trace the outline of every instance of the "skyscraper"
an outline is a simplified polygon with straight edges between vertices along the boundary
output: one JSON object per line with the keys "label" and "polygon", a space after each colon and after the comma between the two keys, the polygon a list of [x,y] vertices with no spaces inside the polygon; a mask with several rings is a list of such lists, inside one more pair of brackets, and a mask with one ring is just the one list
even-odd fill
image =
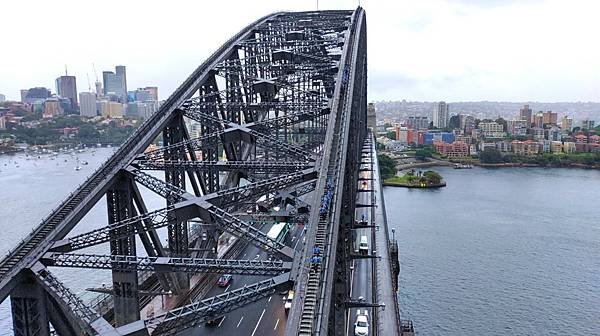
{"label": "skyscraper", "polygon": [[6,96],[2,94],[0,94],[0,102],[2,102],[6,101]]}
{"label": "skyscraper", "polygon": [[[115,67],[116,76],[117,75],[118,76],[121,82],[121,86],[125,97],[127,97],[127,90],[126,71],[126,67],[121,65],[119,65]],[[123,102],[126,103],[126,101]]]}
{"label": "skyscraper", "polygon": [[520,109],[519,116],[519,120],[524,120],[528,122],[530,124],[533,122],[532,119],[533,116],[532,109],[529,108],[529,105],[524,105],[524,107]]}
{"label": "skyscraper", "polygon": [[56,79],[56,89],[57,95],[61,97],[70,99],[72,108],[76,110],[78,105],[77,91],[76,84],[76,77],[72,76],[64,75],[66,76],[61,76]]}
{"label": "skyscraper", "polygon": [[126,72],[125,66],[116,66],[116,73],[111,71],[103,71],[103,75],[104,95],[114,94],[118,97],[120,102],[127,102]]}
{"label": "skyscraper", "polygon": [[80,115],[87,117],[94,117],[97,115],[96,102],[96,94],[89,92],[83,92],[79,94],[80,102]]}
{"label": "skyscraper", "polygon": [[154,86],[155,87],[151,86],[149,87],[145,87],[144,89],[149,91],[150,92],[151,100],[158,101],[158,88]]}
{"label": "skyscraper", "polygon": [[449,105],[447,104],[443,101],[439,102],[434,105],[433,116],[433,126],[439,128],[445,128],[448,126],[449,110]]}

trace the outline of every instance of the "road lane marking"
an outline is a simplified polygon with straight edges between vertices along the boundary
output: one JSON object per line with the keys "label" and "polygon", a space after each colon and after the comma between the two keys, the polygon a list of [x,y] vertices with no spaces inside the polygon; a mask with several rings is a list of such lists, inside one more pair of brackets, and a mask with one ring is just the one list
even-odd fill
{"label": "road lane marking", "polygon": [[222,327],[221,326],[223,322],[226,318],[228,316],[224,316],[221,320],[219,324],[218,323],[218,327]]}
{"label": "road lane marking", "polygon": [[280,320],[281,319],[277,319],[275,326],[273,330],[276,330],[279,322]]}
{"label": "road lane marking", "polygon": [[272,298],[272,296],[270,296],[268,300],[268,302],[270,302]]}
{"label": "road lane marking", "polygon": [[236,328],[240,328],[239,327],[241,323],[244,318],[244,316],[242,316],[237,325]]}
{"label": "road lane marking", "polygon": [[225,292],[227,292],[230,287],[230,285],[228,285],[224,291]]}
{"label": "road lane marking", "polygon": [[295,244],[293,249],[296,250],[296,248],[300,240],[297,240]]}
{"label": "road lane marking", "polygon": [[250,335],[253,336],[254,336],[261,321],[265,312],[265,309],[263,309],[263,310],[256,325],[252,334]]}

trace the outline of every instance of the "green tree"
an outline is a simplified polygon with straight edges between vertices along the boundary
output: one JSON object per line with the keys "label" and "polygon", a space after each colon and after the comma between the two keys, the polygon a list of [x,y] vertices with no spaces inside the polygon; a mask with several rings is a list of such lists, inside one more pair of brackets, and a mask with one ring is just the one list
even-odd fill
{"label": "green tree", "polygon": [[503,158],[501,153],[497,149],[488,147],[478,155],[481,162],[486,163],[499,163],[503,162]]}
{"label": "green tree", "polygon": [[396,132],[394,131],[389,131],[386,133],[386,137],[392,140],[396,140]]}
{"label": "green tree", "polygon": [[380,174],[383,179],[387,179],[396,175],[396,164],[394,160],[388,156],[384,154],[379,154],[378,157],[379,166],[380,170]]}
{"label": "green tree", "polygon": [[503,118],[502,117],[498,117],[495,121],[497,123],[502,125],[503,126],[503,130],[505,133],[508,129],[507,125],[507,121]]}
{"label": "green tree", "polygon": [[442,180],[442,178],[440,174],[434,171],[427,171],[423,173],[423,175],[426,179],[428,184],[439,184]]}

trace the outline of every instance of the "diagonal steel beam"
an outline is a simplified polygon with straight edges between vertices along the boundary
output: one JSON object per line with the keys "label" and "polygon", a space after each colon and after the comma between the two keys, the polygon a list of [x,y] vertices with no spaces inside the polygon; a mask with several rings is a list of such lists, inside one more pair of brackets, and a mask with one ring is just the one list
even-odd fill
{"label": "diagonal steel beam", "polygon": [[107,334],[112,334],[116,331],[106,320],[86,305],[59,280],[48,270],[41,263],[35,263],[31,270],[49,295],[60,305],[62,309],[71,319],[77,323],[78,331],[87,335]]}
{"label": "diagonal steel beam", "polygon": [[203,273],[255,275],[278,275],[287,272],[291,269],[291,263],[278,260],[245,260],[223,259],[186,258],[164,257],[149,257],[117,255],[82,254],[60,253],[47,253],[40,261],[47,266],[75,268],[131,270],[144,271],[153,271],[161,273],[170,272]]}
{"label": "diagonal steel beam", "polygon": [[289,278],[289,272],[279,276],[262,281],[187,305],[153,317],[144,321],[147,328],[155,328],[153,335],[161,335],[172,334],[194,326],[204,322],[212,318],[222,315],[268,296],[275,292],[279,288],[284,288],[288,286]]}

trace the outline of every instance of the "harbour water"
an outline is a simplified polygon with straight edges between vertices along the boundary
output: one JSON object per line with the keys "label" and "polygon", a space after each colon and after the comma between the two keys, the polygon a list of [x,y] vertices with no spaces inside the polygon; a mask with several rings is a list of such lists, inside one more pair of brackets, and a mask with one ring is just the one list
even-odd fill
{"label": "harbour water", "polygon": [[455,170],[450,168],[435,168],[447,180],[447,187],[435,190],[420,190],[388,187],[384,190],[389,226],[394,228],[399,241],[401,270],[399,298],[402,318],[413,320],[419,335],[600,335],[600,170],[517,168]]}

